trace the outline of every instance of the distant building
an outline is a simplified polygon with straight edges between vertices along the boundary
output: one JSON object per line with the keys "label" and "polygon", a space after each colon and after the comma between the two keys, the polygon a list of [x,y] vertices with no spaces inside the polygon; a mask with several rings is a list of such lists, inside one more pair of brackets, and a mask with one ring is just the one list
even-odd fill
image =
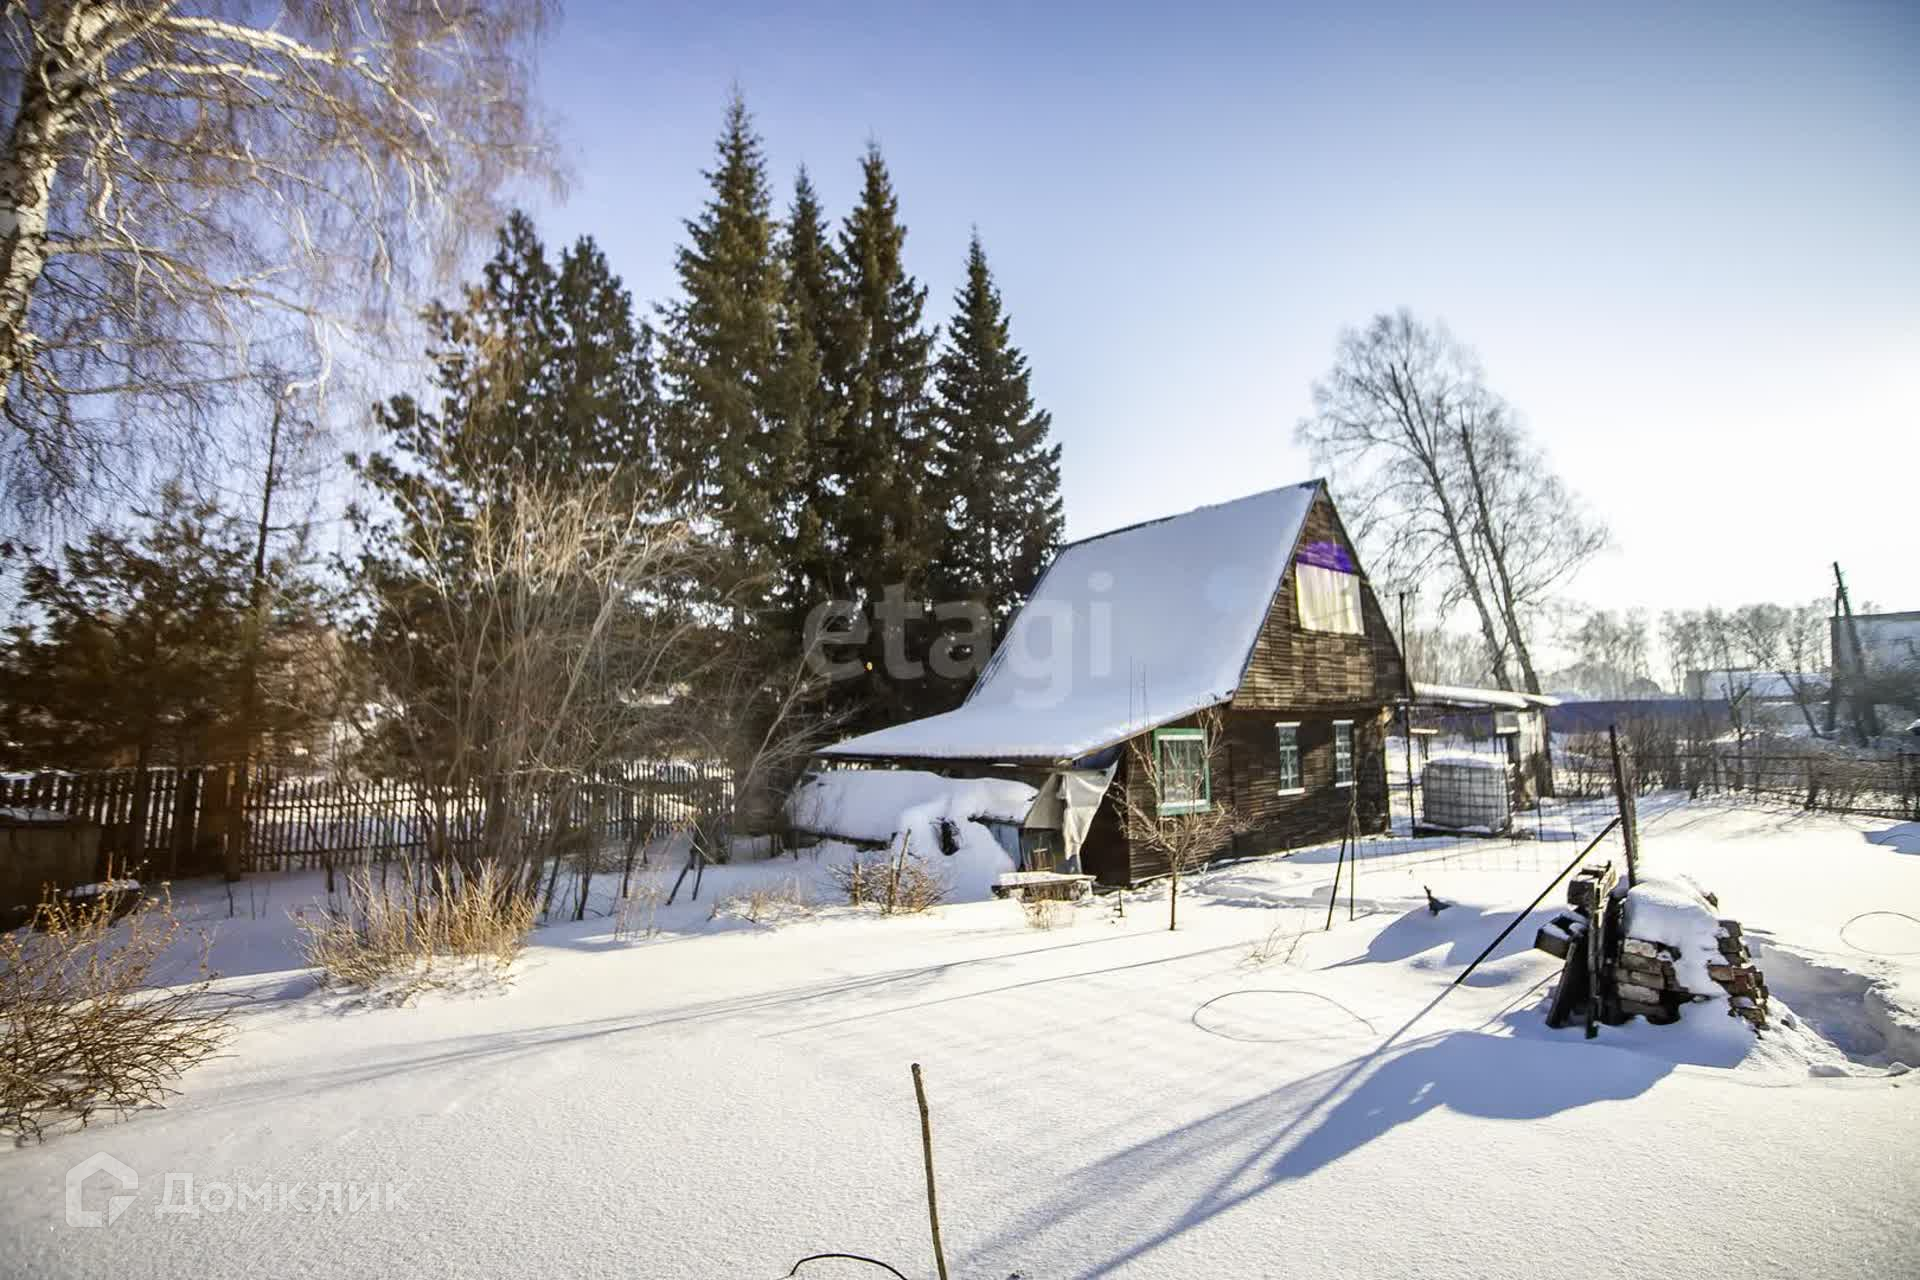
{"label": "distant building", "polygon": [[1786,673],[1748,669],[1689,670],[1683,690],[1686,697],[1693,700],[1732,702],[1743,698],[1758,702],[1793,702],[1803,694],[1809,698],[1824,697],[1828,678],[1820,673]]}
{"label": "distant building", "polygon": [[[1864,664],[1869,674],[1920,665],[1920,611],[1853,615],[1851,632],[1857,634]],[[1833,664],[1836,670],[1852,670],[1854,656],[1847,618],[1835,617],[1830,624]]]}

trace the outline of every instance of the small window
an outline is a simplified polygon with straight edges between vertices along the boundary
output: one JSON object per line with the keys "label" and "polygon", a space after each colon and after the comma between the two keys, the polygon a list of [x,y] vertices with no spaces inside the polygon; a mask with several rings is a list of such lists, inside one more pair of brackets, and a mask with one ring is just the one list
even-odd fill
{"label": "small window", "polygon": [[1161,729],[1154,732],[1156,771],[1159,784],[1158,813],[1168,815],[1204,811],[1210,807],[1210,773],[1204,733],[1201,729]]}
{"label": "small window", "polygon": [[1354,779],[1354,756],[1353,721],[1335,721],[1334,726],[1334,757],[1335,787],[1352,786]]}
{"label": "small window", "polygon": [[1277,766],[1278,790],[1281,795],[1298,794],[1303,791],[1303,784],[1297,722],[1276,724]]}
{"label": "small window", "polygon": [[1299,562],[1294,565],[1299,623],[1302,629],[1355,635],[1364,635],[1359,578],[1356,574],[1305,562]]}

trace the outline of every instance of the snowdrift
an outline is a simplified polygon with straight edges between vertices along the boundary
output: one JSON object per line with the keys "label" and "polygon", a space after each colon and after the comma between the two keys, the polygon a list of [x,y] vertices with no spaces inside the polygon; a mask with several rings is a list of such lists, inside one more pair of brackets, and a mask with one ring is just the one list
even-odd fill
{"label": "snowdrift", "polygon": [[[884,843],[897,850],[903,840],[910,851],[938,868],[951,882],[950,900],[985,899],[997,875],[1015,870],[1015,861],[983,823],[990,821],[1018,824],[1026,817],[1038,793],[1032,785],[1006,779],[952,779],[919,770],[833,770],[803,781],[788,802],[788,815],[795,828],[848,841]],[[947,853],[941,839],[941,826],[947,826],[957,847]]]}

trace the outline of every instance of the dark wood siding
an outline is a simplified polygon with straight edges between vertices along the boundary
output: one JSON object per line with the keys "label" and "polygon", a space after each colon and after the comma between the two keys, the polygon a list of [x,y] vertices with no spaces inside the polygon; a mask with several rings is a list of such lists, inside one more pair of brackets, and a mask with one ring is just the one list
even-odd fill
{"label": "dark wood siding", "polygon": [[[1381,706],[1334,709],[1315,707],[1276,712],[1222,709],[1223,740],[1212,760],[1212,795],[1216,803],[1233,805],[1250,827],[1212,852],[1214,858],[1282,853],[1294,848],[1339,840],[1345,831],[1349,800],[1353,801],[1361,834],[1385,832],[1388,818],[1384,753],[1386,724]],[[1083,868],[1106,884],[1135,883],[1166,874],[1166,862],[1157,852],[1128,841],[1121,825],[1119,797],[1111,795],[1098,814],[1083,853]],[[1303,787],[1300,795],[1279,794],[1277,721],[1298,721]],[[1353,789],[1335,786],[1334,722],[1340,718],[1354,721],[1355,781]],[[1115,776],[1114,790],[1134,784],[1126,762],[1133,749],[1150,750],[1151,734],[1135,739]]]}
{"label": "dark wood siding", "polygon": [[[1303,630],[1299,625],[1294,580],[1295,570],[1291,562],[1285,571],[1233,703],[1235,710],[1282,710],[1321,707],[1381,707],[1403,692],[1403,671],[1398,646],[1378,599],[1363,575],[1361,592],[1364,635],[1355,636]],[[1310,509],[1302,530],[1301,543],[1331,540],[1358,557],[1332,503],[1323,489]]]}

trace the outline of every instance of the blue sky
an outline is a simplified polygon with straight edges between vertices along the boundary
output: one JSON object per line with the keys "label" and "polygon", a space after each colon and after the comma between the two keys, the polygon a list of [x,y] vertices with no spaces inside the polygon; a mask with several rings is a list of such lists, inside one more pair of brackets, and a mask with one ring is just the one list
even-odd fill
{"label": "blue sky", "polygon": [[1831,589],[1827,561],[1841,559],[1860,595],[1894,608],[1920,604],[1920,4],[1380,5],[629,4],[573,0],[544,60],[543,93],[558,113],[576,179],[567,200],[539,208],[550,240],[592,233],[640,300],[668,297],[682,219],[696,211],[728,87],[738,82],[758,118],[782,205],[803,161],[836,217],[848,209],[867,139],[884,147],[901,199],[910,268],[930,287],[929,319],[943,320],[977,223],[1062,444],[1069,533],[1074,536],[1307,477],[1313,469],[1291,436],[1341,327],[1401,304],[1444,321],[1481,353],[1493,384],[1522,410],[1559,468],[1613,526],[1619,546],[1573,585],[1574,596],[1619,608],[1811,598]]}

